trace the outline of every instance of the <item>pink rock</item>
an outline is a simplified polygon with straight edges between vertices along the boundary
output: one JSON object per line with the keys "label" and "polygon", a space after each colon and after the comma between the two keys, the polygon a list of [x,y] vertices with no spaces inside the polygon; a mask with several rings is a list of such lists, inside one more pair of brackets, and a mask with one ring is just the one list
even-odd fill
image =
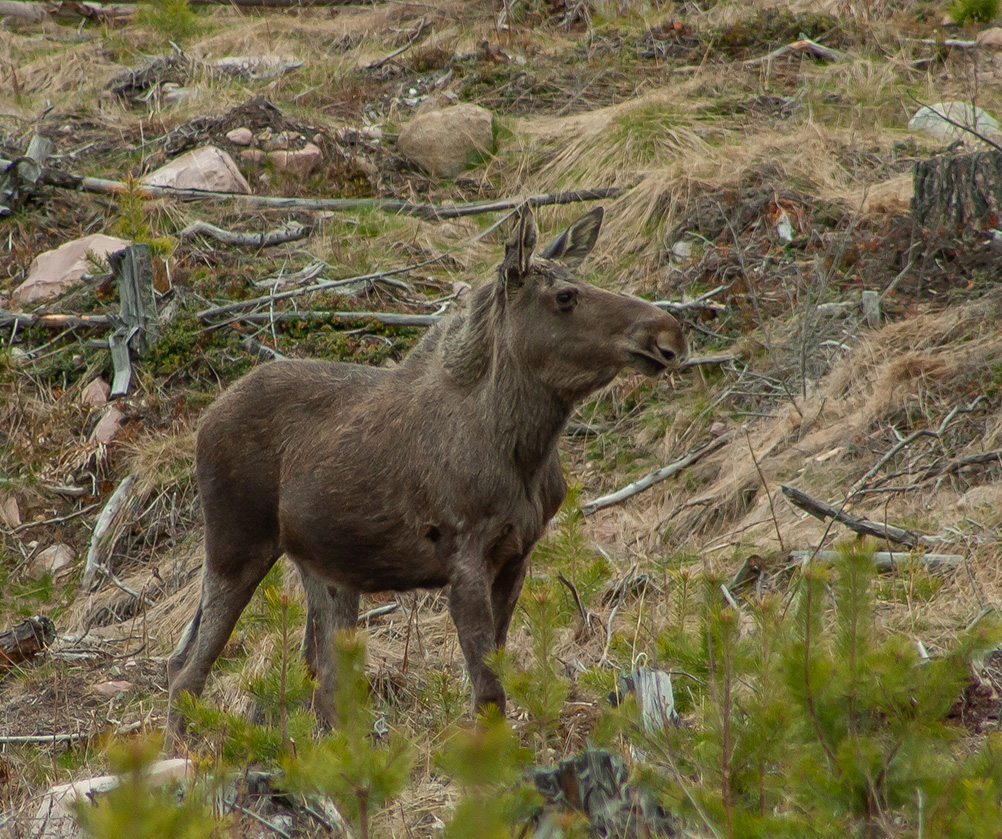
{"label": "pink rock", "polygon": [[95,271],[88,254],[101,260],[109,254],[127,247],[131,243],[126,240],[101,234],[94,234],[64,244],[56,249],[40,254],[32,261],[27,278],[12,294],[12,302],[21,306],[34,301],[56,297],[72,286],[79,284],[83,275]]}
{"label": "pink rock", "polygon": [[251,188],[228,153],[214,146],[205,146],[193,150],[175,159],[159,169],[141,179],[142,184],[153,186],[164,186],[182,189],[198,189],[212,191],[250,194]]}
{"label": "pink rock", "polygon": [[265,153],[259,149],[246,149],[239,152],[239,156],[242,161],[256,164],[262,162],[265,158]]}
{"label": "pink rock", "polygon": [[272,151],[268,156],[277,171],[285,172],[302,179],[312,173],[322,160],[322,153],[318,147],[312,143],[307,143],[303,149],[292,151]]}
{"label": "pink rock", "polygon": [[82,405],[89,407],[101,407],[107,403],[110,395],[110,385],[99,376],[85,386],[81,394],[80,401]]}
{"label": "pink rock", "polygon": [[995,49],[1002,49],[1002,28],[998,27],[992,27],[979,33],[976,39],[979,46]]}
{"label": "pink rock", "polygon": [[244,146],[249,146],[253,140],[253,134],[249,128],[244,127],[240,127],[230,131],[225,135],[227,140],[237,145]]}
{"label": "pink rock", "polygon": [[94,692],[104,696],[114,696],[130,691],[133,686],[131,682],[126,680],[114,680],[98,684],[93,687]]}
{"label": "pink rock", "polygon": [[89,438],[89,442],[105,444],[110,443],[115,437],[119,431],[126,416],[113,405],[103,415],[94,429]]}
{"label": "pink rock", "polygon": [[0,494],[0,520],[9,527],[18,527],[21,523],[21,519],[19,507],[17,500],[12,495]]}
{"label": "pink rock", "polygon": [[73,551],[68,545],[61,543],[55,543],[33,557],[28,567],[29,574],[36,579],[40,578],[49,573],[54,577],[58,577],[70,570],[75,560],[75,555]]}

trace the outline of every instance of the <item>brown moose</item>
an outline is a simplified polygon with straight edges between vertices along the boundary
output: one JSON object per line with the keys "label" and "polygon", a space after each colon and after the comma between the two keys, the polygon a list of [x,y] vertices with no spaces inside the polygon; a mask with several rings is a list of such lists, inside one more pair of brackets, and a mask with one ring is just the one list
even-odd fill
{"label": "brown moose", "polygon": [[328,719],[335,675],[331,650],[336,631],[357,625],[359,593],[450,586],[449,606],[472,683],[475,708],[505,707],[505,692],[484,658],[504,643],[532,548],[561,504],[566,492],[556,445],[575,403],[612,380],[627,365],[653,376],[676,365],[687,349],[677,320],[643,300],[606,291],[575,278],[568,269],[592,251],[602,222],[601,207],[581,216],[534,259],[538,231],[530,209],[524,210],[495,279],[473,293],[469,311],[438,324],[396,369],[314,361],[277,361],[259,367],[226,390],[201,418],[197,439],[196,474],[204,514],[206,554],[200,603],[168,665],[170,692],[169,735],[181,732],[175,699],[182,690],[199,695],[238,618],[267,572],[284,551],[300,570],[308,605],[303,654],[318,680],[317,706]]}

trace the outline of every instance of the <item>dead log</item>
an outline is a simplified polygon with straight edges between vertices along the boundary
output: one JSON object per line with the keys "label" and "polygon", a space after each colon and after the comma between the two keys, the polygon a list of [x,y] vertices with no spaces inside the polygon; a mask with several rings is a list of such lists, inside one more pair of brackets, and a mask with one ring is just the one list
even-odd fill
{"label": "dead log", "polygon": [[[423,204],[391,199],[369,198],[345,199],[318,199],[219,192],[142,184],[129,184],[119,181],[83,176],[43,167],[38,182],[61,188],[91,193],[117,195],[126,193],[142,199],[161,197],[172,197],[182,200],[232,200],[258,207],[285,208],[319,211],[350,211],[373,209],[431,219],[447,219],[517,209],[525,204],[533,207],[557,205],[619,197],[630,187],[608,187],[576,190],[448,205]],[[0,167],[8,167],[13,161],[0,158]]]}
{"label": "dead log", "polygon": [[26,2],[19,2],[19,0],[0,0],[0,18],[13,18],[24,23],[39,23],[45,15],[48,6],[44,3]]}
{"label": "dead log", "polygon": [[111,576],[110,562],[113,549],[135,511],[139,502],[133,489],[135,482],[135,475],[129,474],[119,485],[100,514],[95,524],[81,583],[81,591],[91,591],[96,587],[97,575]]}
{"label": "dead log", "polygon": [[797,489],[786,485],[781,485],[782,493],[794,504],[822,521],[829,517],[845,525],[855,532],[904,545],[910,548],[914,548],[920,545],[942,544],[945,540],[938,537],[930,537],[919,534],[891,525],[871,521],[849,513],[812,497]]}
{"label": "dead log", "polygon": [[670,464],[638,480],[615,492],[595,499],[582,505],[581,510],[583,515],[587,516],[607,507],[618,503],[678,473],[696,462],[706,455],[718,449],[730,441],[730,436],[724,435],[702,446],[692,450],[682,457]]}
{"label": "dead log", "polygon": [[[29,145],[24,157],[6,163],[4,170],[0,174],[0,217],[8,215],[25,205],[43,181],[43,165],[52,147],[52,141],[41,135],[35,135]],[[0,161],[0,165],[4,165],[4,161]]]}
{"label": "dead log", "polygon": [[[931,572],[955,568],[963,562],[964,557],[957,554],[928,554],[880,551],[874,553],[874,562],[877,571],[884,573],[893,572],[902,564],[917,563],[921,565]],[[836,562],[842,560],[842,555],[837,551],[826,550],[820,551],[797,550],[789,552],[789,560],[797,562],[813,561],[824,562]]]}
{"label": "dead log", "polygon": [[55,626],[49,618],[42,616],[34,616],[23,621],[12,629],[0,634],[0,674],[17,665],[33,658],[48,646],[55,637]]}
{"label": "dead log", "polygon": [[914,195],[910,206],[915,224],[931,232],[952,235],[965,230],[985,230],[999,226],[1002,215],[1002,151],[993,150],[937,157],[916,162],[914,173]]}

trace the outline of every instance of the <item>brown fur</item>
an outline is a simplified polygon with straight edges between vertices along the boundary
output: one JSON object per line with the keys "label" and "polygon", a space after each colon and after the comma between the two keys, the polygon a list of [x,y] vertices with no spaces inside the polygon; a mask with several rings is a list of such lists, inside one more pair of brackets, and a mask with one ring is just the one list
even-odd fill
{"label": "brown fur", "polygon": [[504,642],[531,551],[565,496],[556,443],[576,401],[608,383],[627,364],[653,375],[675,364],[686,352],[678,322],[647,302],[608,292],[574,278],[564,265],[578,263],[593,247],[602,219],[601,207],[581,217],[533,260],[537,231],[531,212],[525,210],[495,280],[474,293],[469,312],[437,325],[395,370],[310,361],[280,361],[259,367],[223,393],[202,417],[197,437],[196,472],[205,517],[206,551],[201,604],[170,661],[171,734],[181,730],[174,706],[178,691],[202,692],[209,671],[258,584],[283,552],[300,568],[309,606],[303,653],[318,679],[318,704],[327,717],[334,675],[329,653],[335,631],[356,625],[359,593],[451,585],[450,608],[473,685],[475,707],[506,706],[503,688],[483,659]]}

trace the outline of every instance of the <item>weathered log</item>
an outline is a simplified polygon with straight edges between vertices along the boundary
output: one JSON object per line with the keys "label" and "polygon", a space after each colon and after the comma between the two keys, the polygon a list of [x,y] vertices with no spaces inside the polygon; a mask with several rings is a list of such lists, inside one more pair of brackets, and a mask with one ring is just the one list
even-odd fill
{"label": "weathered log", "polygon": [[696,462],[706,455],[718,449],[730,441],[730,436],[724,435],[696,449],[692,450],[672,463],[642,478],[611,494],[597,498],[582,505],[581,510],[583,514],[587,516],[607,507],[618,503],[678,473]]}
{"label": "weathered log", "polygon": [[955,235],[958,230],[984,230],[998,226],[1002,217],[1002,152],[993,150],[938,157],[916,162],[914,173],[914,194],[910,205],[915,224],[930,231]]}
{"label": "weathered log", "polygon": [[[955,568],[963,562],[964,556],[956,554],[934,554],[880,551],[874,553],[874,563],[877,571],[885,573],[895,571],[899,566],[910,562],[920,564],[931,572]],[[842,559],[842,555],[837,551],[826,550],[820,551],[796,550],[789,553],[789,560],[799,562],[809,561],[826,562],[836,562]]]}
{"label": "weathered log", "polygon": [[[6,163],[4,170],[0,174],[0,216],[6,216],[23,206],[34,194],[39,184],[43,182],[43,165],[52,147],[52,141],[41,135],[35,135],[29,145],[24,157]],[[4,165],[4,161],[0,161],[0,165]]]}
{"label": "weathered log", "polygon": [[924,536],[895,526],[871,521],[849,513],[812,497],[798,489],[785,485],[781,485],[782,492],[793,504],[819,519],[823,521],[827,518],[831,518],[845,525],[855,532],[904,545],[910,548],[925,545],[942,544],[945,540],[940,538]]}
{"label": "weathered log", "polygon": [[49,618],[42,616],[34,616],[23,621],[12,629],[0,634],[0,673],[34,657],[44,649],[55,638],[55,626]]}
{"label": "weathered log", "polygon": [[[332,198],[304,198],[219,192],[143,184],[129,184],[119,181],[83,176],[43,167],[39,182],[61,188],[91,193],[116,195],[128,193],[142,199],[161,197],[172,197],[182,200],[232,200],[252,206],[322,211],[352,211],[364,209],[374,209],[432,219],[447,219],[515,209],[525,204],[534,207],[565,204],[619,197],[630,187],[606,187],[558,192],[448,205],[423,204],[391,199],[369,198],[336,199]],[[0,157],[0,167],[7,167],[13,162]]]}
{"label": "weathered log", "polygon": [[0,18],[14,18],[25,23],[36,23],[41,21],[46,13],[47,5],[43,3],[27,2],[19,2],[19,0],[0,0]]}

